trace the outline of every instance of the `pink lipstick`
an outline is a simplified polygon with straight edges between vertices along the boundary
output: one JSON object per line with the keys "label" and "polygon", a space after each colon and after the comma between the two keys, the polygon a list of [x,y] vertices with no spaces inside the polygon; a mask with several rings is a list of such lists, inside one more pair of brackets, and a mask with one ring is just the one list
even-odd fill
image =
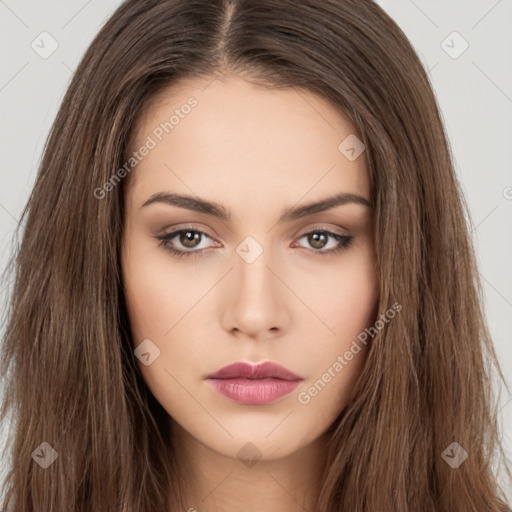
{"label": "pink lipstick", "polygon": [[236,402],[249,405],[260,405],[270,403],[294,390],[303,379],[282,366],[272,362],[264,362],[256,365],[244,362],[237,362],[224,367],[213,374],[208,375],[207,379],[219,393]]}

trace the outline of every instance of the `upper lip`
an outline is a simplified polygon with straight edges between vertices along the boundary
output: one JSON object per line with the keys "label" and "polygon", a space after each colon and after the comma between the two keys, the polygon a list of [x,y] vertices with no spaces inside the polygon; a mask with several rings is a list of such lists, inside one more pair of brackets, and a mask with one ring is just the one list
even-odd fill
{"label": "upper lip", "polygon": [[292,381],[298,380],[302,380],[302,378],[279,364],[268,361],[257,364],[253,364],[245,362],[237,362],[226,366],[214,373],[207,376],[210,379],[248,378],[256,379],[275,378]]}

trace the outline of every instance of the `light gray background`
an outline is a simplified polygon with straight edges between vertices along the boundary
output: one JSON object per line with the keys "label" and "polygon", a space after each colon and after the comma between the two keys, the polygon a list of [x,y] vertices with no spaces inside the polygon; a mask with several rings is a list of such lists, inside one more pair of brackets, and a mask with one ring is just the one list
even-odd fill
{"label": "light gray background", "polygon": [[[512,309],[512,0],[380,0],[380,4],[398,23],[412,42],[429,72],[444,118],[460,178],[470,207],[474,228],[472,232],[477,249],[486,298],[486,312],[498,355],[508,383],[512,381],[512,348],[510,336]],[[121,2],[117,0],[76,0],[39,2],[35,0],[0,0],[0,31],[2,55],[0,74],[1,143],[0,188],[0,271],[5,267],[15,226],[32,187],[46,137],[77,63],[104,22]],[[512,396],[502,389],[500,419],[509,458],[512,448]],[[40,36],[47,31],[59,46],[48,58],[42,58],[30,45],[39,45],[39,52],[52,48],[49,36]],[[512,502],[512,489],[507,488],[508,498]],[[0,462],[0,480],[5,465]],[[6,432],[0,440],[3,447]],[[5,293],[0,298],[4,305]]]}

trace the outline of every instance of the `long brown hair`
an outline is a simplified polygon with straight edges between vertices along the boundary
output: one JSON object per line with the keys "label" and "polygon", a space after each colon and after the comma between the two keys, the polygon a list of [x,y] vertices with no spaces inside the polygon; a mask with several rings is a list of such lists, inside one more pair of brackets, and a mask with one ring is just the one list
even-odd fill
{"label": "long brown hair", "polygon": [[[155,512],[182,509],[166,413],[147,389],[135,360],[124,300],[119,257],[123,223],[123,192],[126,180],[98,194],[130,157],[130,141],[138,115],[160,91],[190,77],[224,78],[235,73],[264,87],[297,87],[317,93],[350,118],[366,148],[375,208],[375,240],[380,279],[379,316],[397,301],[403,305],[402,313],[377,333],[350,399],[333,427],[316,512],[448,511],[502,511],[507,509],[493,469],[497,454],[502,456],[492,375],[502,376],[482,310],[482,292],[468,230],[469,213],[455,175],[450,152],[434,94],[423,66],[399,26],[371,0],[128,0],[120,6],[98,34],[80,62],[49,135],[35,184],[17,229],[25,222],[22,239],[10,262],[15,271],[1,362],[6,387],[0,418],[12,413],[10,471],[4,486],[6,505],[16,512],[71,511]],[[454,441],[464,448],[469,457],[455,470],[441,456]],[[44,470],[35,460],[57,454],[57,459]]]}

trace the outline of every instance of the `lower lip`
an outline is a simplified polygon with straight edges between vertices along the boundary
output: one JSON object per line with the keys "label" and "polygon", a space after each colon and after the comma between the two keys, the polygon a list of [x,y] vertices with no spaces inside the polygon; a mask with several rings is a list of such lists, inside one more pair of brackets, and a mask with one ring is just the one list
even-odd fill
{"label": "lower lip", "polygon": [[214,388],[221,394],[239,403],[251,405],[258,405],[270,403],[292,392],[298,385],[300,381],[291,381],[274,378],[258,379],[236,378],[228,379],[208,379]]}

